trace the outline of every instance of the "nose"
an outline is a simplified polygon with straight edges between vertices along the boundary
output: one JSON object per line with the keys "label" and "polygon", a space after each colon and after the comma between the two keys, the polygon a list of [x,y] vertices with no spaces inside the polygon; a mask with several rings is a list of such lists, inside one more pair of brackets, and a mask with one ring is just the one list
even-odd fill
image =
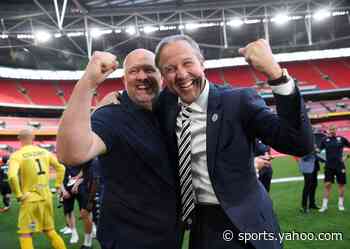
{"label": "nose", "polygon": [[144,80],[148,78],[147,74],[143,71],[145,70],[140,70],[137,75],[137,79],[140,80]]}
{"label": "nose", "polygon": [[186,79],[188,74],[187,70],[183,67],[182,68],[181,66],[177,68],[177,70],[176,75],[178,79]]}

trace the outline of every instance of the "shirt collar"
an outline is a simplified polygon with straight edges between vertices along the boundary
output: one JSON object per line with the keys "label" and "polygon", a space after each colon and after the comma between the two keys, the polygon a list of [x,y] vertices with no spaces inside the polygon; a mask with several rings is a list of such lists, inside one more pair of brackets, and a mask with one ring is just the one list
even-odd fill
{"label": "shirt collar", "polygon": [[122,99],[121,103],[122,103],[130,109],[134,111],[137,111],[147,113],[151,113],[153,112],[133,102],[130,98],[126,90],[124,91],[123,92],[121,98]]}
{"label": "shirt collar", "polygon": [[204,83],[205,85],[203,89],[198,98],[194,102],[189,105],[185,104],[187,103],[182,102],[180,98],[178,98],[178,103],[185,106],[189,106],[192,110],[194,110],[202,112],[207,112],[208,101],[209,91],[209,83],[207,79],[204,79]]}

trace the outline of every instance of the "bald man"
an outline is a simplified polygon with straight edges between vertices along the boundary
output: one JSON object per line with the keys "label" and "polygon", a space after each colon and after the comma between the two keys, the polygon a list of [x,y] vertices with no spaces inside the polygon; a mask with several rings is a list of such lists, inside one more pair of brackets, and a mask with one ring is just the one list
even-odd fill
{"label": "bald man", "polygon": [[56,190],[60,189],[63,179],[65,169],[63,165],[59,163],[54,155],[48,151],[37,146],[33,145],[34,135],[30,130],[25,129],[20,131],[18,137],[21,144],[21,148],[12,154],[9,161],[9,165],[8,178],[12,191],[20,203],[18,222],[18,230],[20,245],[20,249],[34,249],[32,238],[32,233],[44,232],[50,241],[53,249],[66,249],[64,242],[55,230],[54,221],[54,215],[52,201],[52,197],[49,184],[50,176],[50,166],[54,167],[56,171]]}
{"label": "bald man", "polygon": [[165,142],[159,129],[158,122],[152,111],[152,104],[158,96],[161,86],[161,76],[154,63],[154,54],[148,50],[137,49],[128,54],[124,62],[124,82],[126,90],[121,94],[121,105],[110,104],[99,108],[95,111],[90,120],[90,105],[94,90],[101,83],[117,68],[116,57],[110,53],[102,52],[95,52],[90,61],[83,76],[76,85],[66,110],[63,115],[58,134],[57,148],[59,157],[66,165],[78,165],[99,156],[102,174],[105,182],[105,190],[102,202],[101,216],[97,235],[103,249],[129,248],[134,249],[150,249],[179,248],[178,229],[178,221],[176,209],[176,172],[170,165]]}

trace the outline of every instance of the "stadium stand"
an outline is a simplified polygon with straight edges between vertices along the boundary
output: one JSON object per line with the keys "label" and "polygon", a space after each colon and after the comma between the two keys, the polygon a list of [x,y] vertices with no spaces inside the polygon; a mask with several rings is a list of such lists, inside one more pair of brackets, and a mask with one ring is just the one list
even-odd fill
{"label": "stadium stand", "polygon": [[221,84],[225,82],[225,81],[222,76],[222,72],[221,70],[213,69],[206,69],[206,71],[205,72],[209,80],[216,83]]}
{"label": "stadium stand", "polygon": [[52,82],[48,81],[29,81],[25,80],[20,82],[21,86],[25,88],[27,92],[27,94],[30,98],[33,104],[40,105],[62,105],[64,104],[58,95],[58,92]]}
{"label": "stadium stand", "polygon": [[98,100],[100,100],[107,94],[113,91],[120,90],[124,89],[124,85],[122,79],[121,78],[113,80],[108,80],[98,87],[97,92]]}
{"label": "stadium stand", "polygon": [[64,101],[68,101],[73,90],[75,82],[71,81],[59,81],[58,83],[58,87],[63,93],[63,98],[66,100]]}
{"label": "stadium stand", "polygon": [[16,81],[14,80],[1,79],[0,82],[1,85],[0,100],[1,103],[6,103],[25,104],[30,104],[30,101],[26,98],[24,94],[19,91],[19,87]]}
{"label": "stadium stand", "polygon": [[51,132],[56,131],[58,127],[59,119],[57,118],[34,118],[18,117],[14,117],[9,116],[5,117],[0,117],[0,121],[5,123],[4,128],[0,128],[0,134],[6,134],[9,132],[13,132],[21,130],[24,127],[39,129],[43,132]]}
{"label": "stadium stand", "polygon": [[[0,103],[29,104],[51,106],[64,106],[67,102],[73,90],[76,81],[68,80],[56,81],[30,80],[18,80],[0,79],[2,90],[0,94]],[[325,90],[346,88],[350,87],[350,58],[339,58],[337,59],[326,59],[318,60],[281,63],[283,67],[286,67],[291,75],[299,81],[299,85],[302,91],[317,90]],[[255,87],[262,93],[271,93],[271,89],[264,84],[267,80],[265,76],[247,66],[237,66],[233,67],[213,68],[206,70],[207,77],[212,82],[221,84],[228,83],[236,87]],[[106,80],[97,90],[92,104],[94,105],[108,93],[112,91],[125,89],[121,78]]]}
{"label": "stadium stand", "polygon": [[293,62],[282,64],[282,66],[286,67],[291,75],[296,78],[296,79],[302,83],[307,84],[317,84],[320,89],[332,89],[337,87],[329,81],[323,78],[323,77],[318,69],[310,62],[305,61],[307,62]]}
{"label": "stadium stand", "polygon": [[226,68],[222,69],[222,71],[224,76],[225,82],[229,83],[234,86],[244,87],[248,87],[254,85],[255,85],[256,81],[251,69],[249,67],[245,66],[240,66],[236,67]]}
{"label": "stadium stand", "polygon": [[332,59],[327,59],[329,60],[318,60],[313,62],[319,70],[329,77],[330,80],[333,81],[338,88],[347,87],[349,87],[350,71],[350,67],[346,66],[345,60],[340,59],[336,60]]}

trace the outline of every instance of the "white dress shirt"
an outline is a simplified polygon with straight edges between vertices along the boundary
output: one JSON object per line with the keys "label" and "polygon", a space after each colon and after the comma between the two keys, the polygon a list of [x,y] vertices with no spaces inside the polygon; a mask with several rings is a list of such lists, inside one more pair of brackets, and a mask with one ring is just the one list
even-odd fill
{"label": "white dress shirt", "polygon": [[[195,193],[196,199],[195,198],[196,203],[202,203],[219,204],[219,202],[214,191],[211,181],[209,177],[207,162],[206,134],[207,122],[207,111],[209,91],[209,82],[205,79],[205,86],[197,100],[189,105],[191,112],[191,159],[192,181]],[[287,83],[277,86],[272,87],[272,92],[282,95],[288,95],[294,92],[295,86],[293,79],[290,79]],[[176,134],[179,142],[182,124],[181,115],[178,114],[176,124]],[[186,105],[179,98],[179,103]]]}

